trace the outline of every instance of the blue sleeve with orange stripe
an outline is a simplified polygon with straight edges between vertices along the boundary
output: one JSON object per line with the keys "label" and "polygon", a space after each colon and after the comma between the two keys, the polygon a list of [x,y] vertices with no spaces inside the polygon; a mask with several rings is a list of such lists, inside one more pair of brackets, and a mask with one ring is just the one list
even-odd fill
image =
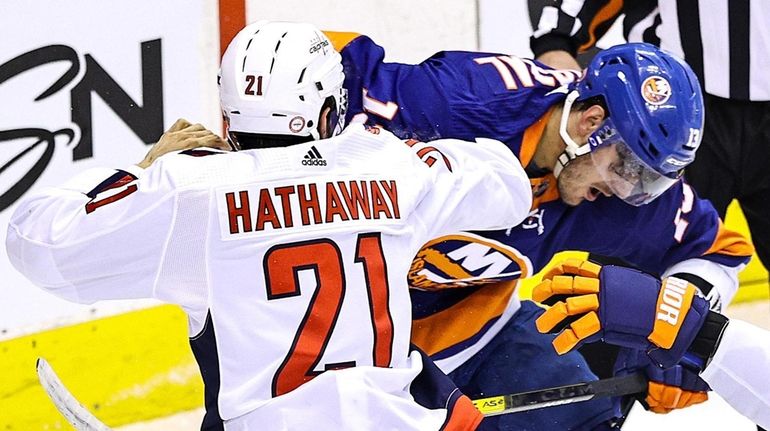
{"label": "blue sleeve with orange stripe", "polygon": [[614,198],[601,198],[594,202],[585,202],[575,207],[568,207],[558,199],[543,203],[532,212],[539,219],[527,221],[506,231],[477,233],[515,248],[530,258],[535,271],[542,269],[556,252],[567,250],[582,250],[602,255],[620,258],[650,273],[661,274],[674,264],[693,258],[703,258],[724,265],[734,267],[747,262],[754,250],[745,238],[725,228],[711,204],[706,200],[698,198],[690,186],[681,181],[650,204],[634,207]]}
{"label": "blue sleeve with orange stripe", "polygon": [[441,138],[472,140],[478,137],[497,139],[505,143],[518,155],[525,130],[540,118],[557,102],[563,99],[565,94],[554,89],[577,78],[575,71],[556,71],[531,60],[498,54],[460,51],[442,51],[418,64],[384,63],[384,50],[367,37],[359,35],[334,46],[341,50],[346,78],[344,85],[348,90],[349,103],[347,121],[365,119],[366,124],[382,126],[402,138],[412,138],[425,141]]}
{"label": "blue sleeve with orange stripe", "polygon": [[620,257],[654,274],[661,274],[672,265],[688,259],[700,257],[728,266],[737,266],[748,261],[753,251],[751,245],[742,237],[725,229],[712,205],[706,200],[698,198],[693,189],[682,180],[670,190],[651,204],[636,208],[620,203],[618,199],[606,199],[590,211],[595,214],[606,212],[615,216],[599,219],[602,232],[609,231],[607,241],[596,238],[590,250],[607,255]]}
{"label": "blue sleeve with orange stripe", "polygon": [[[607,226],[601,231],[612,231],[606,241],[594,241],[590,250],[607,255],[620,257],[654,274],[660,274],[673,265],[688,259],[699,257],[732,267],[748,262],[753,249],[746,239],[726,229],[709,201],[698,198],[693,189],[682,180],[670,190],[651,204],[636,208],[620,203],[618,199],[607,199],[591,211],[595,214],[605,211],[615,216],[601,221],[600,226]],[[623,225],[632,222],[633,226]]]}

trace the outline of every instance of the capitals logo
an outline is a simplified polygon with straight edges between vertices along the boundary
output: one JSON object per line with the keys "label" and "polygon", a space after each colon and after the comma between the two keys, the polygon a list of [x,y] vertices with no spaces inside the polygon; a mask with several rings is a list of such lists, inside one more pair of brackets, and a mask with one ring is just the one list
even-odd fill
{"label": "capitals logo", "polygon": [[414,259],[408,277],[410,286],[425,290],[472,286],[508,280],[524,279],[532,274],[532,265],[529,259],[513,248],[493,240],[468,233],[464,233],[437,238],[425,244]]}
{"label": "capitals logo", "polygon": [[650,76],[642,82],[641,91],[641,95],[646,102],[653,105],[662,105],[668,101],[672,93],[670,84],[666,79],[660,76]]}

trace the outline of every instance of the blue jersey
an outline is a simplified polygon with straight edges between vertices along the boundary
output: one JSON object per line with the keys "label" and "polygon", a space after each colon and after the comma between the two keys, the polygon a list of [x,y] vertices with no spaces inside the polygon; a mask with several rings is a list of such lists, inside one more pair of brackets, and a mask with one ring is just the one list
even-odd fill
{"label": "blue jersey", "polygon": [[348,90],[349,103],[347,117],[348,122],[359,121],[381,126],[403,138],[412,138],[424,141],[447,137],[469,140],[482,136],[496,139],[508,144],[512,148],[518,148],[528,129],[554,105],[565,98],[565,93],[556,89],[575,80],[580,75],[576,72],[552,70],[532,60],[503,55],[473,52],[447,51],[438,53],[418,65],[383,63],[384,50],[366,36],[360,36],[347,43],[341,53],[346,78],[344,85]]}
{"label": "blue jersey", "polygon": [[[510,307],[517,280],[530,276],[543,268],[558,251],[580,250],[619,258],[648,272],[660,275],[675,264],[699,257],[732,268],[747,262],[754,250],[744,237],[725,229],[711,203],[698,198],[687,183],[680,182],[648,205],[633,207],[619,199],[603,197],[571,207],[561,202],[553,174],[530,177],[534,200],[529,219],[504,231],[461,233],[433,240],[424,247],[415,259],[409,276],[412,286],[419,288],[413,292],[414,314],[413,342],[436,359],[446,358],[478,342],[491,327],[500,325]],[[554,106],[559,105],[566,97],[566,86],[580,76],[577,72],[553,70],[532,60],[498,54],[471,52],[441,52],[416,65],[383,62],[384,50],[367,37],[353,34],[326,33],[342,55],[349,98],[348,120],[383,126],[403,138],[426,140],[441,138],[459,138],[467,140],[483,137],[501,140],[517,155],[523,166],[529,164]]]}

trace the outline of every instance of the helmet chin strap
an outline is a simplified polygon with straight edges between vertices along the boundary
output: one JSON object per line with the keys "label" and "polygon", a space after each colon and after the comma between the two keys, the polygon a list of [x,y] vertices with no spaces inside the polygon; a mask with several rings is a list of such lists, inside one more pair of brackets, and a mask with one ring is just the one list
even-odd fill
{"label": "helmet chin strap", "polygon": [[576,158],[590,152],[590,145],[586,144],[582,146],[578,145],[571,137],[567,131],[567,125],[572,106],[579,96],[579,93],[574,89],[566,98],[564,103],[560,122],[559,131],[560,135],[566,146],[564,150],[559,156],[553,170],[554,177],[558,178],[564,167]]}
{"label": "helmet chin strap", "polygon": [[317,126],[314,128],[310,130],[310,134],[313,138],[314,141],[320,140],[320,133],[318,129],[320,125],[319,123],[319,126]]}

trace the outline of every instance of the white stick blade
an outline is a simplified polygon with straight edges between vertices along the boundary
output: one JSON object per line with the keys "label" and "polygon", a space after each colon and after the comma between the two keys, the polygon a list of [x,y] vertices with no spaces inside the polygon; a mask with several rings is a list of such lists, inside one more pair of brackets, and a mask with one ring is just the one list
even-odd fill
{"label": "white stick blade", "polygon": [[98,419],[79,403],[64,385],[47,361],[42,358],[38,358],[36,368],[39,380],[44,389],[49,397],[53,402],[57,409],[74,428],[79,431],[111,431],[111,429]]}

